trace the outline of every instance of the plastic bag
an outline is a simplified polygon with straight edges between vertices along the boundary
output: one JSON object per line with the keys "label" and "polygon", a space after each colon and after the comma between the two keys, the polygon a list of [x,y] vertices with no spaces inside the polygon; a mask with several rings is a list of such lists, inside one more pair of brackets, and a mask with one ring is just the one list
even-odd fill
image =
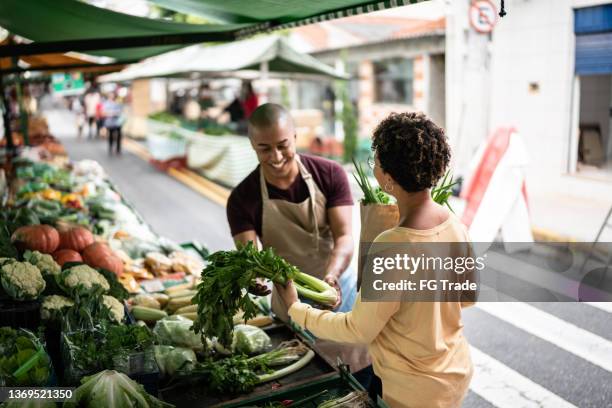
{"label": "plastic bag", "polygon": [[233,353],[254,354],[258,354],[271,347],[271,338],[260,328],[244,324],[237,324],[234,328],[232,347]]}
{"label": "plastic bag", "polygon": [[189,371],[197,361],[194,351],[188,348],[163,345],[156,345],[154,349],[155,358],[162,377],[172,376],[179,370]]}
{"label": "plastic bag", "polygon": [[7,327],[2,327],[0,330],[0,386],[42,386],[47,385],[52,373],[52,367],[50,358],[45,349],[44,345],[38,337],[28,330],[22,329],[17,330]]}
{"label": "plastic bag", "polygon": [[154,327],[153,332],[157,337],[159,343],[163,345],[169,345],[179,347],[185,347],[199,352],[203,347],[200,335],[191,330],[193,323],[192,321],[182,316],[176,315],[159,320]]}

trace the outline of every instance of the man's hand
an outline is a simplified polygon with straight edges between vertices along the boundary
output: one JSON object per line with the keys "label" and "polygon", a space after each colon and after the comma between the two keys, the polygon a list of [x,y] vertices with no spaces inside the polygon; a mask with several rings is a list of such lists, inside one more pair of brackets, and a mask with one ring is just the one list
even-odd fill
{"label": "man's hand", "polygon": [[338,308],[340,305],[342,301],[342,293],[338,278],[334,275],[330,274],[327,274],[323,280],[331,286],[335,288],[337,292],[338,298],[337,296],[337,301],[330,309],[334,310]]}
{"label": "man's hand", "polygon": [[259,278],[257,278],[253,284],[249,287],[248,292],[256,296],[265,296],[270,295],[271,291],[267,286],[263,280]]}
{"label": "man's hand", "polygon": [[295,286],[292,280],[288,280],[284,286],[280,284],[275,284],[275,289],[280,297],[283,301],[287,308],[290,309],[293,304],[299,301],[298,294]]}

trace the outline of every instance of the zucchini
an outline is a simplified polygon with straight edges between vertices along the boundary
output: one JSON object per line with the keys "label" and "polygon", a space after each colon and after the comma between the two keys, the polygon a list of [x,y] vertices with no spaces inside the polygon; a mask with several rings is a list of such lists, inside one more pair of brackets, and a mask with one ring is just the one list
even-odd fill
{"label": "zucchini", "polygon": [[182,313],[177,315],[179,315],[189,319],[193,321],[194,320],[197,318],[197,314],[196,312],[193,312],[189,313]]}
{"label": "zucchini", "polygon": [[238,312],[233,318],[233,325],[241,324],[245,324],[257,327],[264,327],[270,325],[275,321],[272,317],[265,315],[259,315],[253,318],[246,321],[246,324],[243,318],[243,314]]}
{"label": "zucchini", "polygon": [[171,313],[172,313],[181,308],[193,304],[192,301],[193,295],[187,296],[174,298],[170,298],[170,299],[166,307],[166,310]]}
{"label": "zucchini", "polygon": [[175,292],[168,296],[171,298],[169,299],[186,297],[188,296],[193,297],[198,292],[194,290],[181,290],[176,292]]}
{"label": "zucchini", "polygon": [[161,310],[150,308],[142,306],[134,306],[131,308],[131,312],[135,319],[140,320],[147,322],[154,322],[162,319],[168,316],[166,312]]}
{"label": "zucchini", "polygon": [[157,300],[162,308],[165,307],[169,300],[169,296],[163,293],[152,293],[151,296],[156,300]]}
{"label": "zucchini", "polygon": [[181,307],[174,312],[174,314],[179,314],[188,313],[197,312],[198,305],[196,304],[192,304],[187,306]]}
{"label": "zucchini", "polygon": [[187,290],[193,288],[193,283],[189,282],[187,282],[187,283],[175,285],[168,288],[164,291],[164,293],[170,296],[171,295],[178,292],[183,290]]}
{"label": "zucchini", "polygon": [[140,294],[135,296],[132,300],[133,305],[147,307],[155,309],[161,309],[161,305],[160,302],[150,295],[146,294]]}

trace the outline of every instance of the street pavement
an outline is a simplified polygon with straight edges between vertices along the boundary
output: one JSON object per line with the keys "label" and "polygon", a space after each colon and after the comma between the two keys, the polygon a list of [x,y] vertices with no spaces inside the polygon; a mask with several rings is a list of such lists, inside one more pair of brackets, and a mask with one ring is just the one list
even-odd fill
{"label": "street pavement", "polygon": [[[483,303],[464,310],[465,335],[471,345],[475,371],[470,390],[463,406],[468,408],[493,407],[511,408],[532,407],[575,407],[612,408],[612,303],[514,303]],[[232,246],[224,209],[127,151],[121,156],[108,156],[106,141],[98,140],[76,139],[75,121],[68,112],[55,110],[47,113],[53,135],[61,138],[72,160],[89,158],[100,162],[126,199],[132,203],[157,233],[179,242],[198,240],[212,250],[226,249]],[[359,233],[358,217],[354,216],[355,236]]]}

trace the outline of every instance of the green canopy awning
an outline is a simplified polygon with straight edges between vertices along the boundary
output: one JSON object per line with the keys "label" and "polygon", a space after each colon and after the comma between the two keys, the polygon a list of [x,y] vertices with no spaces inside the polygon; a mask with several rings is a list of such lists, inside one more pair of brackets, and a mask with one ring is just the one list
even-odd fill
{"label": "green canopy awning", "polygon": [[321,75],[335,78],[344,79],[344,76],[337,74],[333,68],[323,63],[310,55],[301,53],[292,48],[284,38],[277,36],[267,36],[215,46],[195,45],[151,58],[130,66],[120,72],[109,74],[98,79],[102,82],[121,82],[140,78],[163,77],[177,77],[188,76],[192,73],[199,73],[214,76],[242,70],[259,70],[262,63],[267,63],[267,68],[270,73]]}
{"label": "green canopy awning", "polygon": [[[12,33],[36,42],[64,41],[94,39],[107,39],[183,33],[182,34],[196,33],[227,34],[226,41],[234,30],[246,27],[246,25],[227,24],[201,25],[179,23],[133,16],[93,6],[74,0],[1,0],[0,5],[0,26]],[[172,50],[181,47],[181,45],[163,45],[159,42],[157,46],[122,48],[114,49],[112,41],[103,42],[99,47],[81,51],[94,55],[113,57],[119,61],[140,59]],[[225,39],[222,35],[215,36],[210,38]],[[75,49],[65,49],[61,51],[72,51]],[[109,49],[103,48],[108,45]]]}
{"label": "green canopy awning", "polygon": [[107,56],[122,60],[132,60],[147,57],[171,50],[186,44],[232,41],[262,32],[299,25],[307,24],[421,2],[426,0],[315,0],[310,1],[296,0],[151,0],[159,5],[170,9],[193,13],[220,22],[219,24],[184,24],[132,16],[100,8],[75,0],[1,0],[0,5],[0,25],[13,33],[35,42],[31,44],[10,45],[0,50],[0,56],[13,56],[72,51],[82,51],[90,54]]}

